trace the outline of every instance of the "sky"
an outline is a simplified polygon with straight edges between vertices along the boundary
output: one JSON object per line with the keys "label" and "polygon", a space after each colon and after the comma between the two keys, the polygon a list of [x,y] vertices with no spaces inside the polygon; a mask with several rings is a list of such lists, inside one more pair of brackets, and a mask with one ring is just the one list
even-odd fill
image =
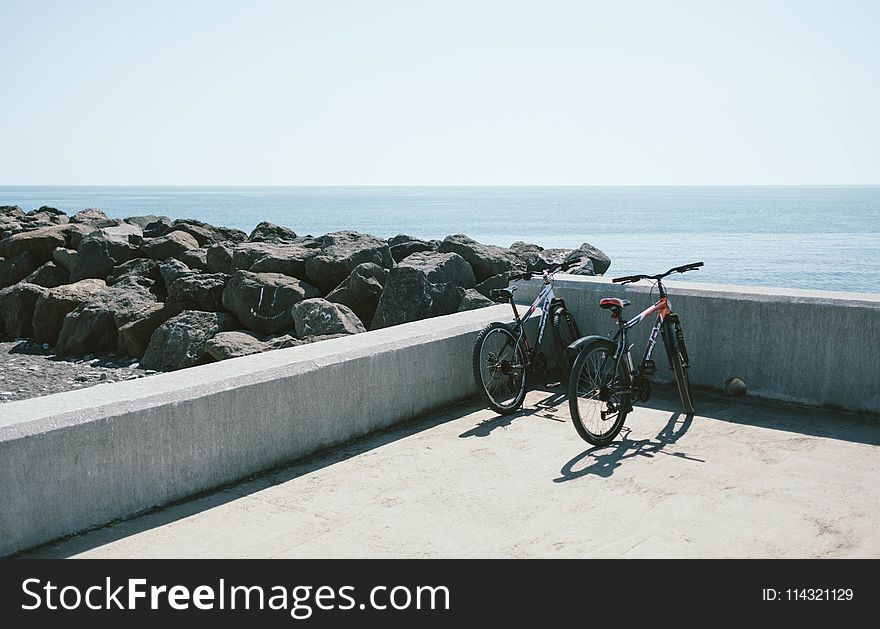
{"label": "sky", "polygon": [[0,185],[586,185],[879,184],[880,173],[880,2],[869,0],[590,1],[442,0],[435,1],[153,0],[149,2],[0,0]]}

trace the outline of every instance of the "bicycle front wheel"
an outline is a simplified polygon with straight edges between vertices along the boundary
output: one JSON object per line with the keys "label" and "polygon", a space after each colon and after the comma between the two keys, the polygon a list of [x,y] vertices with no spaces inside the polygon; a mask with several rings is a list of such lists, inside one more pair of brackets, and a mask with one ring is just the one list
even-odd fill
{"label": "bicycle front wheel", "polygon": [[615,345],[609,340],[597,340],[583,347],[575,360],[569,379],[569,404],[571,417],[578,434],[586,441],[596,446],[603,446],[609,443],[618,435],[631,408],[630,378],[623,360],[618,362],[614,360]]}
{"label": "bicycle front wheel", "polygon": [[476,339],[473,355],[473,370],[478,389],[482,398],[492,410],[503,415],[515,412],[522,406],[526,392],[526,375],[525,354],[522,346],[506,325],[496,322],[483,329]]}
{"label": "bicycle front wheel", "polygon": [[684,344],[683,334],[679,323],[667,323],[666,328],[667,342],[666,346],[675,376],[677,386],[684,411],[688,415],[693,415],[695,411],[690,383],[688,375],[688,368],[686,360],[687,353]]}

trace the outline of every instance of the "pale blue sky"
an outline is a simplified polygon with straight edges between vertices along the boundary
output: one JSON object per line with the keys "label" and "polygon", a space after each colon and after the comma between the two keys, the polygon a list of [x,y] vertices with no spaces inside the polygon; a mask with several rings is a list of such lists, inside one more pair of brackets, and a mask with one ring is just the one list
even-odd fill
{"label": "pale blue sky", "polygon": [[225,1],[0,1],[0,90],[0,184],[332,185],[433,184],[789,184],[880,183],[880,1],[554,1]]}

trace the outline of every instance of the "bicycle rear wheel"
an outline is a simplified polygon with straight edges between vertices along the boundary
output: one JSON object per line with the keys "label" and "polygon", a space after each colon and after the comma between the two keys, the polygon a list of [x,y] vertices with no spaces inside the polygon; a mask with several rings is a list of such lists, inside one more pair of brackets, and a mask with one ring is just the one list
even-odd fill
{"label": "bicycle rear wheel", "polygon": [[687,415],[693,415],[695,411],[691,387],[689,382],[687,356],[682,330],[679,322],[667,322],[665,327],[666,347],[673,369],[683,409]]}
{"label": "bicycle rear wheel", "polygon": [[581,336],[576,322],[564,305],[558,304],[551,312],[551,324],[553,328],[557,354],[557,363],[556,368],[559,373],[560,381],[566,384],[577,354],[567,349],[571,344]]}
{"label": "bicycle rear wheel", "polygon": [[631,408],[630,377],[623,360],[618,362],[614,360],[615,345],[609,340],[597,340],[582,348],[574,363],[569,380],[569,404],[572,421],[581,438],[596,446],[603,446],[609,443],[618,435]]}
{"label": "bicycle rear wheel", "polygon": [[497,322],[490,324],[483,329],[476,339],[473,354],[473,368],[478,390],[482,398],[492,410],[503,415],[515,412],[522,406],[526,392],[526,375],[525,354],[521,344],[505,324]]}

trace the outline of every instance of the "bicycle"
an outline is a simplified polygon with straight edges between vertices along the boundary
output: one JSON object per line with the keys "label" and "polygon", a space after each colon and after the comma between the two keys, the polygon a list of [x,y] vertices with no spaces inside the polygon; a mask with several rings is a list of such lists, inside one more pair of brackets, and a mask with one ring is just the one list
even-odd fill
{"label": "bicycle", "polygon": [[[557,352],[557,372],[563,385],[572,365],[573,355],[567,348],[581,336],[576,323],[562,299],[555,297],[553,290],[554,274],[577,265],[581,258],[573,258],[543,271],[543,286],[537,297],[521,318],[513,296],[516,285],[490,291],[490,299],[499,303],[510,303],[515,318],[511,323],[494,322],[486,326],[476,338],[473,354],[473,368],[480,395],[492,410],[503,415],[515,412],[522,406],[527,390],[527,380],[538,375],[548,376],[546,354],[542,351],[546,324],[550,320]],[[541,312],[536,342],[534,348],[529,343],[524,324],[539,307]],[[532,279],[533,273],[528,272],[508,276],[508,282]]]}
{"label": "bicycle", "polygon": [[[682,405],[686,414],[691,416],[695,413],[688,375],[689,358],[679,317],[671,311],[669,299],[662,280],[671,274],[688,272],[703,266],[703,261],[673,268],[664,273],[656,275],[637,275],[614,278],[613,283],[625,284],[645,279],[655,281],[659,296],[658,301],[628,321],[622,317],[623,309],[630,304],[629,300],[616,298],[602,298],[599,303],[600,308],[608,309],[618,328],[613,337],[588,336],[578,340],[572,346],[577,352],[569,379],[569,402],[571,418],[578,433],[585,441],[597,446],[607,445],[618,435],[635,398],[644,403],[651,397],[652,385],[648,376],[656,374],[656,365],[651,358],[657,341],[658,333],[662,336],[669,364],[674,373]],[[626,332],[655,312],[657,316],[639,367],[634,369]]]}

